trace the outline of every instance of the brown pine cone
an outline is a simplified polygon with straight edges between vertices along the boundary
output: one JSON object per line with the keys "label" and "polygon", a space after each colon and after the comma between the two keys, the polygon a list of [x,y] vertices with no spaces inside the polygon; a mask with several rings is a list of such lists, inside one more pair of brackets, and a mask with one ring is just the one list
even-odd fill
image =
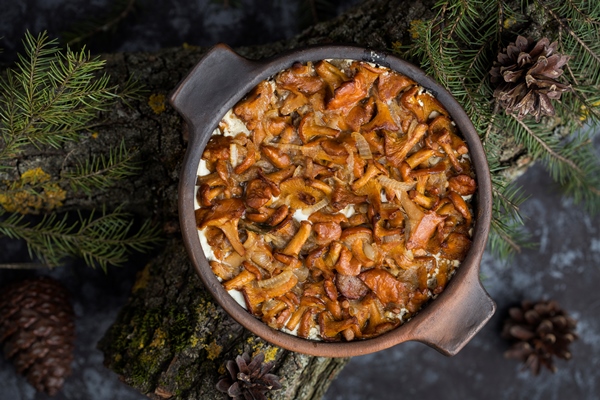
{"label": "brown pine cone", "polygon": [[237,356],[235,362],[230,360],[225,364],[230,376],[222,376],[216,386],[219,391],[226,393],[232,398],[238,400],[266,400],[265,393],[271,390],[276,390],[281,388],[278,376],[268,373],[274,365],[273,362],[264,364],[264,353],[257,354],[252,360],[246,352],[241,356]]}
{"label": "brown pine cone", "polygon": [[568,360],[572,357],[568,346],[579,337],[575,334],[576,321],[560,308],[556,301],[540,301],[535,303],[530,301],[523,301],[520,307],[509,308],[509,315],[504,324],[502,336],[513,343],[510,349],[505,352],[505,357],[517,359],[524,363],[524,368],[529,368],[535,375],[539,374],[541,366],[546,366],[553,374],[556,370],[552,357]]}
{"label": "brown pine cone", "polygon": [[563,72],[563,68],[570,58],[569,56],[556,53],[557,42],[550,43],[548,38],[543,38],[534,45],[533,40],[518,35],[515,42],[510,44],[497,58],[491,71],[491,82],[497,85],[493,95],[508,114],[516,114],[517,119],[522,119],[528,114],[533,115],[538,123],[543,115],[553,116],[555,112],[551,99],[560,99],[562,92],[571,90],[571,86],[557,81]]}
{"label": "brown pine cone", "polygon": [[4,353],[6,358],[12,360],[19,374],[23,374],[37,390],[53,396],[62,388],[65,379],[71,372],[75,336],[74,313],[65,288],[52,278],[42,277],[41,278],[22,281],[2,289],[0,296],[0,344],[4,343]]}

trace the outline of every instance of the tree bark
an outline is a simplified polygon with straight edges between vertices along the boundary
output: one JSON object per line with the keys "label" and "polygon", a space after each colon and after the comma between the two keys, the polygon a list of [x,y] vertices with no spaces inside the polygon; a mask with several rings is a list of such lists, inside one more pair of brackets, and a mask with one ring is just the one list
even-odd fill
{"label": "tree bark", "polygon": [[[245,330],[228,316],[213,300],[203,286],[189,262],[177,229],[177,183],[187,142],[186,130],[179,115],[166,103],[169,93],[201,57],[207,49],[182,47],[151,53],[117,54],[105,55],[107,72],[116,83],[122,84],[132,77],[139,81],[147,91],[140,100],[132,101],[130,106],[119,104],[102,116],[102,125],[97,127],[97,134],[90,134],[81,142],[53,153],[32,149],[15,162],[15,174],[39,166],[41,158],[46,171],[56,176],[74,160],[96,153],[103,153],[123,140],[129,148],[134,148],[138,158],[145,163],[141,174],[110,189],[83,196],[70,193],[64,204],[66,209],[89,209],[105,205],[110,208],[120,205],[146,218],[152,218],[164,224],[168,241],[164,249],[141,273],[133,289],[130,300],[99,345],[105,356],[105,364],[121,376],[122,380],[152,398],[191,399],[207,400],[225,398],[214,389],[219,375],[225,373],[224,363],[245,351],[250,353],[265,352],[267,361],[274,360],[276,364],[274,371],[281,379],[284,389],[270,393],[271,399],[319,399],[348,360],[312,357],[283,350],[267,343]],[[434,0],[368,0],[338,18],[312,27],[292,39],[267,45],[235,49],[242,55],[255,59],[272,56],[286,50],[317,43],[350,43],[383,50],[390,49],[395,42],[406,43],[410,41],[408,30],[412,20],[432,18]],[[520,147],[507,142],[506,163],[520,168]]]}

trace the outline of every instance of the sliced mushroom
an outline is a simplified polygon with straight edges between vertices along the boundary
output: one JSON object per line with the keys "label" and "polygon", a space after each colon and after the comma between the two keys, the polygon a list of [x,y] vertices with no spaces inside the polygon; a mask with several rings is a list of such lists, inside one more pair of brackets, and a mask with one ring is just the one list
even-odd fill
{"label": "sliced mushroom", "polygon": [[358,325],[358,322],[356,318],[352,317],[340,321],[336,321],[332,315],[328,312],[321,312],[318,317],[321,336],[324,340],[329,340],[334,339],[343,331],[350,328],[355,325]]}
{"label": "sliced mushroom", "polygon": [[346,123],[352,130],[357,131],[361,130],[361,127],[366,124],[372,119],[375,109],[375,102],[374,97],[370,97],[360,102],[350,110],[348,114],[345,119]]}
{"label": "sliced mushroom", "polygon": [[388,102],[396,97],[401,92],[410,86],[415,85],[415,82],[409,78],[403,75],[393,72],[387,72],[380,75],[377,88],[380,99],[384,102]]}
{"label": "sliced mushroom", "polygon": [[392,116],[388,107],[384,102],[377,100],[376,103],[376,108],[377,112],[375,116],[369,123],[366,124],[361,128],[367,131],[379,130],[384,129],[390,131],[398,131],[400,128],[395,122],[394,118]]}
{"label": "sliced mushroom", "polygon": [[470,248],[471,244],[471,240],[467,235],[460,233],[451,233],[448,237],[446,241],[441,245],[441,251],[442,255],[450,259],[455,260],[463,261]]}
{"label": "sliced mushroom", "polygon": [[307,95],[315,93],[323,88],[325,84],[321,78],[314,73],[311,62],[305,65],[299,63],[294,63],[291,68],[277,75],[276,80],[277,85],[285,89],[291,90],[295,90]]}
{"label": "sliced mushroom", "polygon": [[455,192],[462,196],[468,196],[474,194],[477,188],[476,181],[472,178],[466,175],[462,174],[461,175],[455,176],[448,179],[448,184],[450,189]]}
{"label": "sliced mushroom", "polygon": [[271,201],[272,197],[275,195],[274,191],[273,186],[264,179],[259,178],[251,180],[246,186],[245,193],[245,202],[247,206],[255,209],[259,209],[264,206]]}
{"label": "sliced mushroom", "polygon": [[269,82],[263,81],[256,86],[249,94],[246,98],[236,105],[233,110],[235,114],[243,120],[248,128],[250,130],[254,129],[267,111],[274,94],[272,85]]}
{"label": "sliced mushroom", "polygon": [[310,235],[312,228],[312,224],[307,221],[302,221],[299,229],[295,236],[291,239],[285,248],[282,252],[284,254],[293,256],[297,257],[302,247]]}
{"label": "sliced mushroom", "polygon": [[407,155],[411,150],[427,132],[427,125],[423,124],[417,124],[414,128],[407,133],[407,138],[401,140],[388,132],[384,137],[385,139],[385,154],[388,161],[393,165],[399,168]]}
{"label": "sliced mushroom", "polygon": [[271,146],[267,146],[263,145],[261,149],[265,157],[276,167],[281,169],[287,167],[291,165],[291,160],[289,156],[281,151],[277,148]]}
{"label": "sliced mushroom", "polygon": [[358,276],[352,276],[340,274],[336,274],[335,281],[336,286],[340,293],[345,297],[349,299],[360,299],[366,295],[369,291],[369,289]]}
{"label": "sliced mushroom", "polygon": [[449,131],[443,130],[437,134],[434,139],[444,150],[450,161],[452,165],[458,173],[462,173],[462,167],[459,162],[453,148]]}
{"label": "sliced mushroom", "polygon": [[405,283],[399,281],[390,273],[382,269],[371,269],[361,273],[359,277],[373,292],[381,302],[383,304],[393,303],[398,305],[402,305],[406,303],[408,299],[408,291]]}
{"label": "sliced mushroom", "polygon": [[309,99],[305,95],[298,91],[294,90],[290,90],[287,95],[284,99],[280,110],[281,114],[285,116],[289,116],[296,111],[309,103]]}
{"label": "sliced mushroom", "polygon": [[315,70],[318,75],[326,82],[329,87],[332,93],[345,81],[349,78],[342,72],[342,71],[332,64],[324,60],[318,62],[315,66]]}
{"label": "sliced mushroom", "polygon": [[367,169],[363,176],[359,178],[359,179],[352,183],[351,188],[353,191],[357,191],[377,176],[383,174],[387,174],[387,171],[383,168],[379,162],[370,160],[367,165]]}
{"label": "sliced mushroom", "polygon": [[319,125],[313,112],[306,114],[301,121],[298,129],[298,133],[303,143],[307,143],[311,141],[314,137],[337,137],[341,132],[337,129],[332,128],[323,125]]}
{"label": "sliced mushroom", "polygon": [[319,245],[327,245],[331,242],[339,239],[341,235],[342,230],[339,223],[331,222],[322,222],[313,224],[313,232],[315,233],[316,243]]}
{"label": "sliced mushroom", "polygon": [[359,263],[355,260],[353,258],[352,252],[343,245],[338,259],[333,268],[339,273],[345,275],[356,276],[361,272],[361,267]]}
{"label": "sliced mushroom", "polygon": [[244,204],[241,199],[225,199],[215,201],[215,204],[212,206],[200,225],[199,230],[209,226],[214,226],[222,230],[225,235],[235,250],[241,255],[245,255],[245,249],[240,241],[237,228],[239,220],[242,216],[245,210]]}
{"label": "sliced mushroom", "polygon": [[306,182],[303,178],[298,177],[294,178],[291,178],[284,181],[280,184],[280,201],[283,201],[294,209],[306,209],[316,204],[325,198],[325,193],[306,184]]}
{"label": "sliced mushroom", "polygon": [[412,228],[405,247],[410,250],[415,249],[422,249],[426,247],[429,240],[433,235],[438,225],[444,221],[445,217],[441,216],[435,212],[431,211],[431,212],[426,213],[416,226]]}
{"label": "sliced mushroom", "polygon": [[338,183],[335,187],[332,193],[331,198],[331,205],[335,211],[339,211],[351,204],[358,204],[366,202],[369,196],[364,195],[360,196],[355,194],[351,191],[342,185]]}
{"label": "sliced mushroom", "polygon": [[327,107],[328,110],[340,110],[343,114],[347,114],[359,101],[366,97],[373,83],[379,75],[367,69],[359,67],[358,71],[352,80],[344,82],[335,90],[333,98],[328,102]]}

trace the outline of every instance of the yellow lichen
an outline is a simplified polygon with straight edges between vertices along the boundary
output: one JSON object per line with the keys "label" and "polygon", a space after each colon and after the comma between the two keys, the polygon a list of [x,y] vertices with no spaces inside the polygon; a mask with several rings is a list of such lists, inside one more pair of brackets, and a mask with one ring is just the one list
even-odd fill
{"label": "yellow lichen", "polygon": [[392,44],[392,50],[395,52],[401,52],[402,48],[402,42],[400,41],[394,41]]}
{"label": "yellow lichen", "polygon": [[27,184],[31,184],[42,183],[47,181],[51,179],[51,176],[39,167],[24,172],[21,176],[21,181],[23,185]]}
{"label": "yellow lichen", "polygon": [[149,280],[150,274],[150,268],[151,264],[150,263],[145,266],[145,267],[140,273],[139,271],[136,277],[136,280],[133,286],[132,291],[134,293],[141,289],[143,289],[146,287]]}
{"label": "yellow lichen", "polygon": [[420,35],[418,31],[420,26],[423,22],[422,20],[416,19],[417,20],[412,20],[410,23],[409,32],[412,38],[415,39],[419,38]]}
{"label": "yellow lichen", "polygon": [[91,134],[91,138],[93,139],[97,139],[99,135],[99,133],[98,132],[94,132]]}
{"label": "yellow lichen", "polygon": [[[253,350],[252,357],[254,357],[261,352],[263,352],[265,357],[265,362],[269,362],[275,360],[278,351],[278,347],[269,346],[265,346],[265,342],[259,341],[253,346]],[[253,338],[251,336],[247,341],[250,345],[253,341]]]}
{"label": "yellow lichen", "polygon": [[117,362],[121,361],[122,357],[122,355],[118,353],[114,355],[114,361]]}
{"label": "yellow lichen", "polygon": [[50,174],[38,167],[24,172],[18,180],[14,181],[4,181],[5,188],[0,190],[0,204],[6,211],[24,214],[36,214],[42,211],[50,211],[62,206],[63,202],[66,197],[66,191],[59,186],[57,182],[50,182],[51,178]]}
{"label": "yellow lichen", "polygon": [[200,341],[196,335],[191,335],[190,340],[190,345],[192,348],[196,348],[200,342]]}
{"label": "yellow lichen", "polygon": [[504,29],[508,29],[514,25],[515,25],[517,21],[515,18],[511,17],[504,20],[503,25]]}
{"label": "yellow lichen", "polygon": [[268,349],[264,351],[265,358],[264,362],[266,362],[267,363],[275,360],[278,352],[278,348],[276,347],[269,347]]}
{"label": "yellow lichen", "polygon": [[[587,118],[589,114],[589,109],[585,105],[581,105],[580,108],[580,115],[579,117],[580,121],[585,121]],[[600,106],[600,101],[597,101],[591,104],[592,108],[596,108]]]}
{"label": "yellow lichen", "polygon": [[226,369],[224,364],[221,364],[218,369],[218,373],[221,375],[224,375],[226,373]]}
{"label": "yellow lichen", "polygon": [[164,347],[166,338],[167,338],[167,334],[162,330],[159,328],[154,332],[154,336],[152,341],[149,346],[152,347]]}
{"label": "yellow lichen", "polygon": [[217,358],[220,354],[222,350],[222,346],[218,345],[215,340],[208,345],[204,345],[203,347],[207,350],[208,354],[207,357],[209,360],[213,360]]}
{"label": "yellow lichen", "polygon": [[165,95],[163,94],[153,94],[149,96],[148,105],[150,106],[154,113],[158,115],[165,111],[166,107],[165,100]]}
{"label": "yellow lichen", "polygon": [[195,50],[199,49],[199,47],[194,45],[189,44],[186,42],[184,42],[182,46],[184,50]]}

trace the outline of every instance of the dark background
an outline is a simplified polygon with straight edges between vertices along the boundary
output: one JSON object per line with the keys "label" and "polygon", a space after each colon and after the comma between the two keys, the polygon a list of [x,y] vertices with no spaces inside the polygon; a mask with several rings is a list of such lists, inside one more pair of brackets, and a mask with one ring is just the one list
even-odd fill
{"label": "dark background", "polygon": [[[521,209],[527,219],[525,228],[537,245],[518,254],[510,262],[502,262],[486,252],[481,267],[483,284],[499,307],[497,313],[478,335],[455,357],[447,358],[420,343],[406,343],[378,353],[353,358],[326,394],[325,400],[400,399],[404,398],[433,399],[600,399],[600,290],[600,217],[589,215],[567,198],[562,197],[559,190],[541,166],[536,165],[517,181],[530,197]],[[48,29],[50,37],[62,37],[92,16],[102,19],[114,10],[115,23],[84,41],[92,52],[153,51],[165,47],[187,44],[205,46],[221,42],[234,46],[261,44],[290,37],[314,21],[307,0],[232,0],[228,2],[204,0],[136,0],[130,8],[128,0],[0,0],[0,62],[11,62],[22,47],[20,42],[26,29],[35,33]],[[59,279],[71,290],[77,318],[77,336],[74,372],[56,399],[91,400],[119,399],[129,400],[146,398],[119,381],[114,374],[102,366],[103,356],[95,347],[127,299],[137,271],[146,261],[139,259],[124,268],[110,268],[107,274],[75,262],[45,273]],[[569,362],[557,361],[558,371],[555,375],[544,370],[537,378],[521,369],[517,362],[504,359],[502,355],[508,346],[498,335],[508,307],[525,299],[555,299],[578,320],[578,340],[572,346],[573,359]],[[0,357],[0,400],[48,399],[37,393],[14,370],[10,363]],[[18,242],[3,240],[0,244],[0,261],[20,261],[26,259],[26,249]],[[329,1],[328,7],[321,7],[317,15],[320,20],[336,15],[360,1]],[[38,272],[0,270],[0,286]]]}

